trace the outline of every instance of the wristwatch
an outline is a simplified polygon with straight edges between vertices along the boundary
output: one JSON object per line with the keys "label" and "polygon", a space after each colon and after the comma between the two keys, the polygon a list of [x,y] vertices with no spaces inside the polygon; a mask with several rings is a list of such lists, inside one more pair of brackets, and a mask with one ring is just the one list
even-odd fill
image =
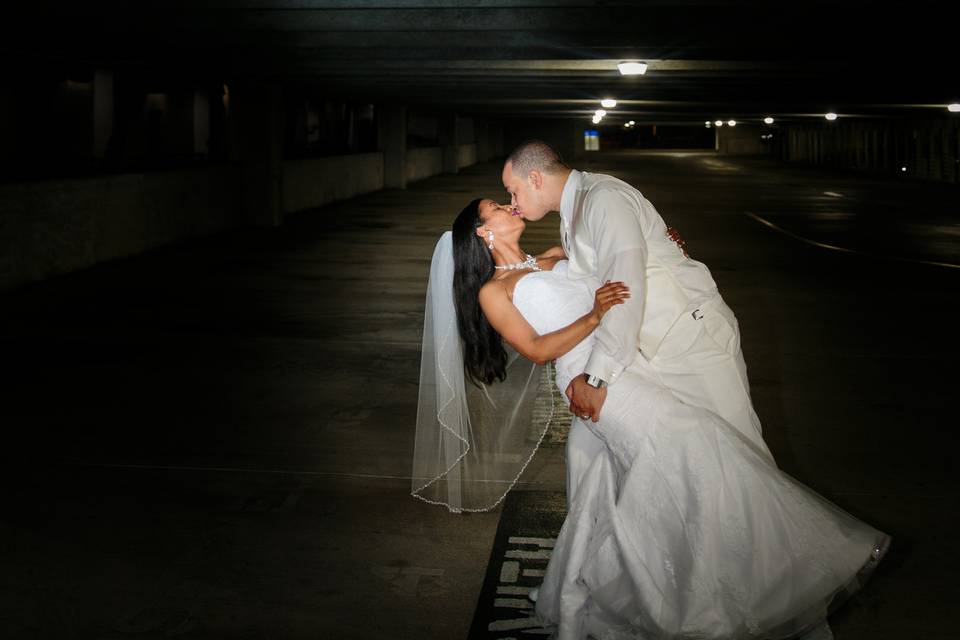
{"label": "wristwatch", "polygon": [[594,375],[586,375],[586,383],[591,386],[598,389],[603,388],[607,385],[606,381]]}

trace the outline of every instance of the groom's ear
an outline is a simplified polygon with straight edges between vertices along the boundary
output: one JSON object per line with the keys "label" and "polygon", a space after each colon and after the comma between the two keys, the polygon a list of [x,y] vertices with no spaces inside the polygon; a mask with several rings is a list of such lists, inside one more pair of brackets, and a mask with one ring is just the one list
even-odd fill
{"label": "groom's ear", "polygon": [[528,180],[533,187],[538,190],[542,188],[543,180],[543,176],[541,172],[537,170],[532,170],[528,175]]}

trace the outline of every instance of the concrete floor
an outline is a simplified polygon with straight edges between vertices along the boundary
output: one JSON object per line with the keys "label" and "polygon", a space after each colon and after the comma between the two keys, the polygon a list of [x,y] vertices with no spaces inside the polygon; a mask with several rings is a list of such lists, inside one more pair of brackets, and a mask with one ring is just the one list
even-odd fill
{"label": "concrete floor", "polygon": [[[424,288],[433,243],[467,200],[476,195],[502,198],[498,165],[478,165],[459,174],[420,181],[405,191],[385,191],[297,216],[279,230],[241,232],[169,248],[0,295],[3,448],[8,487],[0,527],[0,638],[464,638],[470,625],[499,514],[453,515],[408,497]],[[755,402],[771,448],[784,469],[863,519],[895,535],[894,548],[867,590],[834,617],[837,640],[954,638],[957,560],[956,410],[956,296],[960,270],[925,262],[960,263],[956,186],[868,179],[704,153],[620,153],[595,154],[582,168],[616,174],[638,186],[685,238],[692,255],[708,264],[740,322]],[[543,448],[519,489],[563,489],[562,447]],[[555,244],[556,217],[529,228],[529,251]]]}

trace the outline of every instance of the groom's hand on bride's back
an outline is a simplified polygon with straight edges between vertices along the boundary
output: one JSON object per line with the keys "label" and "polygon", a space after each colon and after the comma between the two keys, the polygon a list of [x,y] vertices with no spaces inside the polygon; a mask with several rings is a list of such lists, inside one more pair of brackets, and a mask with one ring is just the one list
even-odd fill
{"label": "groom's hand on bride's back", "polygon": [[690,257],[685,247],[686,243],[677,229],[669,225],[666,229],[666,234],[680,249],[685,257]]}
{"label": "groom's hand on bride's back", "polygon": [[573,414],[585,420],[590,419],[597,422],[607,394],[607,387],[596,388],[586,383],[586,373],[574,378],[566,389],[566,395],[570,403],[570,409]]}

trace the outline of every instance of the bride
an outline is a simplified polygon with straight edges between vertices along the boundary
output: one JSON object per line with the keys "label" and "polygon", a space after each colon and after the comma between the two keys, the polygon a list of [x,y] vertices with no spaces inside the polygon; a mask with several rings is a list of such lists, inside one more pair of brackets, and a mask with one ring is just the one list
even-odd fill
{"label": "bride", "polygon": [[[606,446],[576,487],[568,487],[570,508],[554,548],[536,604],[537,616],[561,638],[716,639],[791,638],[824,628],[827,614],[860,588],[886,551],[890,537],[857,520],[780,471],[766,450],[710,411],[679,402],[639,356],[610,389],[597,423],[585,423]],[[564,391],[572,377],[582,372],[601,316],[630,295],[622,283],[607,283],[593,292],[585,281],[567,279],[564,253],[557,247],[533,258],[518,245],[526,223],[509,206],[476,199],[461,212],[435,249],[428,288],[412,495],[456,512],[489,510],[500,502],[526,467],[549,423],[549,401],[541,402],[554,360],[556,385]]]}

